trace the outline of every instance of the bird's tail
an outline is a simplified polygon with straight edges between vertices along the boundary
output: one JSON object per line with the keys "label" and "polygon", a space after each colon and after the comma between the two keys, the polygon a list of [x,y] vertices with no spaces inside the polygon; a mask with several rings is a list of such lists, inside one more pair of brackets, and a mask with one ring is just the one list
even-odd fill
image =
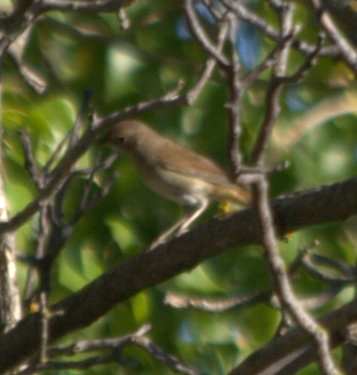
{"label": "bird's tail", "polygon": [[252,199],[250,192],[241,187],[237,185],[215,185],[212,192],[212,197],[217,201],[229,201],[245,206],[250,204]]}

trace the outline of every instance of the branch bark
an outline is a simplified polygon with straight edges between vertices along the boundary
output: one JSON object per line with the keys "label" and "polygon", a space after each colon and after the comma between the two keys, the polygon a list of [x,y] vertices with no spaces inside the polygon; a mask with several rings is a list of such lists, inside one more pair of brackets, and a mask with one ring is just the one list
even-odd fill
{"label": "branch bark", "polygon": [[[0,334],[8,331],[21,319],[22,315],[20,296],[17,281],[17,275],[15,249],[15,239],[13,233],[4,233],[0,235]],[[3,177],[0,171],[0,223],[8,220],[8,210],[3,178]],[[2,91],[1,68],[2,60],[0,56],[0,114],[2,109]],[[2,145],[3,127],[0,118],[0,156],[2,153]],[[2,168],[2,163],[0,160],[0,165]]]}
{"label": "branch bark", "polygon": [[[17,277],[15,253],[15,239],[13,233],[4,233],[0,235],[0,333],[4,333],[13,328],[17,321],[21,319],[22,313],[20,297],[17,281]],[[0,176],[0,222],[7,221],[8,217],[7,208],[2,176]]]}
{"label": "branch bark", "polygon": [[[312,349],[311,344],[311,338],[300,328],[296,328],[286,334],[275,339],[261,349],[256,351],[242,362],[242,363],[229,373],[229,375],[250,375],[269,374],[295,374],[297,370],[302,368],[315,359],[315,353]],[[357,300],[354,301],[340,308],[325,315],[317,320],[318,324],[324,327],[330,336],[330,347],[334,348],[343,343],[345,339],[345,328],[352,322],[356,321],[357,317]],[[299,366],[284,372],[280,369],[287,367],[289,363],[300,360]]]}
{"label": "branch bark", "polygon": [[[240,246],[262,242],[256,215],[252,209],[248,209],[222,219],[214,219],[177,238],[146,253],[142,253],[118,265],[89,284],[81,290],[51,307],[50,328],[50,342],[69,332],[88,326],[111,309],[115,305],[131,297],[140,291],[166,280],[180,273],[193,268],[203,261],[217,255],[234,246]],[[271,202],[278,234],[282,235],[311,225],[345,219],[357,213],[357,177],[342,182],[276,198]],[[18,323],[15,328],[0,338],[0,370],[1,374],[38,350],[40,345],[40,313],[35,313],[27,316]],[[336,314],[349,313],[344,319],[330,319],[334,330],[340,329],[357,318],[357,303],[355,302],[337,311]]]}

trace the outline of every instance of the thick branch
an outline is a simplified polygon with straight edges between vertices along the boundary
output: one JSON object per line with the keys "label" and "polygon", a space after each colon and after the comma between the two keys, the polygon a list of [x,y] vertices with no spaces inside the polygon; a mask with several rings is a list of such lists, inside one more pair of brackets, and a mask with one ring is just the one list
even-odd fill
{"label": "thick branch", "polygon": [[[314,359],[314,352],[311,347],[311,338],[301,329],[294,329],[288,333],[273,340],[267,345],[254,353],[242,362],[239,366],[229,373],[229,375],[256,375],[264,373],[269,374],[284,373],[279,370],[298,358],[302,357],[303,365],[306,365]],[[333,348],[343,343],[345,336],[344,331],[350,322],[355,322],[357,318],[357,300],[354,301],[336,310],[325,315],[317,321],[322,326],[329,332],[331,340],[330,345]],[[296,374],[297,368],[293,370],[289,370],[283,374]],[[275,369],[270,372],[270,367]],[[297,367],[301,369],[302,365]]]}
{"label": "thick branch", "polygon": [[[140,254],[120,264],[97,279],[78,292],[51,307],[52,315],[50,322],[50,340],[53,341],[67,333],[91,324],[117,304],[131,297],[140,291],[194,267],[204,260],[217,255],[234,246],[241,246],[260,242],[259,228],[253,209],[247,209],[224,219],[214,219],[175,239],[154,249],[150,252]],[[343,182],[279,198],[273,199],[273,209],[277,231],[280,235],[312,225],[337,220],[342,220],[357,213],[357,177]],[[4,372],[38,350],[40,343],[40,318],[38,313],[27,316],[16,327],[0,339],[0,370]],[[357,305],[344,307],[355,319],[357,316]],[[339,328],[353,320],[351,319],[340,320]]]}

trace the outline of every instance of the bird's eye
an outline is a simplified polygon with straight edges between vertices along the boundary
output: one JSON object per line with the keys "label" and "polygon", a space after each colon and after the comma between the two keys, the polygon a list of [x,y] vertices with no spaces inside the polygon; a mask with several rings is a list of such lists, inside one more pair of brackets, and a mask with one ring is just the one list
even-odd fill
{"label": "bird's eye", "polygon": [[119,137],[117,138],[118,142],[118,143],[122,144],[125,143],[125,137]]}

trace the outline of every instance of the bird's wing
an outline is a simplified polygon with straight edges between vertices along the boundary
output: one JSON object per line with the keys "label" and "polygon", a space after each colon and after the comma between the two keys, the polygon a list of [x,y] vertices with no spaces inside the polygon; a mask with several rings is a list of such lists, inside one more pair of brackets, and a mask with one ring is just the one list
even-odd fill
{"label": "bird's wing", "polygon": [[215,184],[232,184],[229,180],[225,172],[217,165],[212,161],[205,157],[198,154],[175,143],[168,141],[160,150],[157,160],[162,168],[195,177],[204,179]]}

